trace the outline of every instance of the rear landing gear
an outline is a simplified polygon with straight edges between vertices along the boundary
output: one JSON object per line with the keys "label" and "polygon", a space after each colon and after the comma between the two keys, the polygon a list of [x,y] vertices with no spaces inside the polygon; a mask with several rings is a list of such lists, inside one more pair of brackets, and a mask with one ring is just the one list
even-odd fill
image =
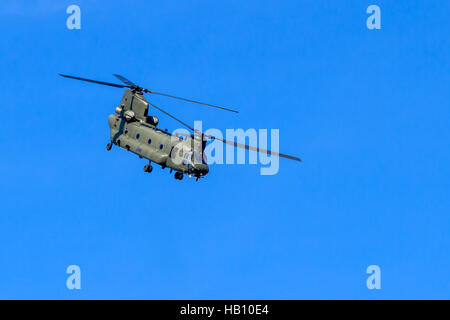
{"label": "rear landing gear", "polygon": [[112,147],[112,143],[108,143],[106,147],[107,150],[110,151]]}
{"label": "rear landing gear", "polygon": [[149,164],[144,166],[144,171],[148,173],[151,173],[153,169],[153,167]]}
{"label": "rear landing gear", "polygon": [[177,179],[178,180],[182,180],[183,178],[183,173],[179,172],[176,172],[174,176],[176,180]]}

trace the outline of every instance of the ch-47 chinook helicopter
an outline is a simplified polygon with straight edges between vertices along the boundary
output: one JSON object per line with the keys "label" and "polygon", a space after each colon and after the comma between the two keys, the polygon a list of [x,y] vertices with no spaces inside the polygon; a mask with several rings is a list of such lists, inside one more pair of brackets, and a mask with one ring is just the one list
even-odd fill
{"label": "ch-47 chinook helicopter", "polygon": [[[148,164],[144,166],[144,171],[149,173],[153,171],[152,162],[160,165],[163,169],[167,167],[171,169],[170,172],[175,171],[175,179],[182,180],[184,174],[195,177],[197,181],[208,174],[209,168],[203,152],[207,141],[216,139],[232,146],[273,155],[299,161],[299,158],[230,141],[202,133],[153,104],[145,100],[144,93],[154,94],[199,104],[210,107],[237,113],[238,111],[201,102],[149,90],[139,86],[119,75],[114,75],[124,84],[118,84],[59,74],[63,77],[120,88],[126,88],[120,104],[115,110],[115,114],[109,115],[108,120],[110,131],[110,142],[106,147],[108,151],[115,145],[149,160]],[[158,128],[159,119],[155,116],[148,115],[149,105],[182,124],[193,132],[187,139],[183,139],[179,134],[172,134]]]}

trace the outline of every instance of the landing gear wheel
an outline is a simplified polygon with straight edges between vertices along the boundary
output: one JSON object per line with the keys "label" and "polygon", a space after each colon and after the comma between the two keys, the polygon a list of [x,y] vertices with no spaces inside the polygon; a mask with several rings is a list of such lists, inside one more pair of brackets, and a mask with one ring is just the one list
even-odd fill
{"label": "landing gear wheel", "polygon": [[181,180],[183,179],[183,174],[180,172],[176,172],[174,176],[176,178],[174,179]]}
{"label": "landing gear wheel", "polygon": [[144,171],[148,173],[151,173],[153,169],[154,168],[150,165],[145,165],[144,167]]}
{"label": "landing gear wheel", "polygon": [[110,143],[108,143],[106,147],[107,150],[110,151],[112,147],[112,144]]}

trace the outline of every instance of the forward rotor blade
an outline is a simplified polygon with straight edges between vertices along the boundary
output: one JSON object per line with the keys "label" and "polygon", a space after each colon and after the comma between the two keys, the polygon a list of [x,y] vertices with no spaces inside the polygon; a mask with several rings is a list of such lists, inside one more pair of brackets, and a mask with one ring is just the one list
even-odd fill
{"label": "forward rotor blade", "polygon": [[188,128],[194,132],[196,131],[196,130],[182,121],[172,115],[168,113],[162,109],[149,102],[148,101],[149,105],[150,105],[155,108],[172,118]]}
{"label": "forward rotor blade", "polygon": [[136,85],[135,84],[124,77],[120,75],[114,74],[112,74],[128,86],[131,87],[139,87]]}
{"label": "forward rotor blade", "polygon": [[[195,133],[207,138],[211,139],[215,139],[220,141],[226,144],[236,147],[254,151],[268,154],[289,159],[301,162],[302,161],[300,158],[280,153],[270,151],[270,150],[263,149],[238,143],[215,137],[210,135],[204,134],[185,123],[177,118],[158,107],[149,102],[150,103],[148,104],[157,109],[172,118],[186,127]],[[183,135],[185,134],[180,134]]]}
{"label": "forward rotor blade", "polygon": [[270,150],[263,149],[238,143],[233,141],[230,141],[223,139],[207,135],[204,136],[221,141],[226,144],[236,147],[254,151],[262,153],[264,153],[272,155],[289,159],[301,162],[302,161],[300,158],[280,153],[270,151]]}
{"label": "forward rotor blade", "polygon": [[144,92],[148,92],[148,93],[160,95],[168,97],[185,101],[202,105],[227,111],[238,113],[238,111],[227,108],[209,104],[197,101],[184,98],[171,95],[163,93],[151,91],[147,89],[145,89]]}
{"label": "forward rotor blade", "polygon": [[83,78],[68,75],[62,74],[58,74],[61,76],[67,78],[89,82],[104,85],[120,88],[127,88],[130,86],[126,86],[118,84],[117,84],[101,81],[94,80]]}

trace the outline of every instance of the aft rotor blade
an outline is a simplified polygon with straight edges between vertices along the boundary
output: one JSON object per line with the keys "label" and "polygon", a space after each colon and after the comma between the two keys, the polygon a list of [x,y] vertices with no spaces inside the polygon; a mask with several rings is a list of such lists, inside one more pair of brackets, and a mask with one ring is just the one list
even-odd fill
{"label": "aft rotor blade", "polygon": [[223,139],[207,135],[204,136],[221,141],[226,144],[236,147],[254,151],[258,152],[272,155],[289,159],[301,162],[302,161],[300,158],[280,153],[275,152],[268,150],[242,144],[232,141],[230,141]]}
{"label": "aft rotor blade", "polygon": [[124,77],[120,75],[114,74],[112,74],[128,86],[131,87],[139,87],[136,85],[135,84]]}
{"label": "aft rotor blade", "polygon": [[147,89],[145,89],[144,92],[148,92],[148,93],[160,95],[168,97],[185,101],[202,105],[227,111],[238,113],[238,111],[231,109],[214,105],[189,99],[175,96],[163,93],[151,91]]}
{"label": "aft rotor blade", "polygon": [[125,86],[123,85],[117,84],[101,81],[94,80],[83,78],[68,75],[62,74],[58,74],[61,76],[67,78],[89,82],[104,85],[120,88],[129,88],[129,86]]}
{"label": "aft rotor blade", "polygon": [[162,109],[149,102],[148,101],[149,105],[150,105],[155,108],[172,118],[177,121],[191,130],[195,132],[196,130],[179,119],[170,114]]}
{"label": "aft rotor blade", "polygon": [[[166,112],[160,108],[150,103],[148,103],[165,114],[174,119],[191,130],[196,134],[198,134],[209,139],[215,139],[232,146],[258,152],[272,155],[289,159],[301,162],[302,161],[300,158],[272,151],[243,144],[215,137],[210,135],[204,134],[201,132],[195,129],[173,116]],[[184,134],[179,134],[182,135],[186,135]]]}

